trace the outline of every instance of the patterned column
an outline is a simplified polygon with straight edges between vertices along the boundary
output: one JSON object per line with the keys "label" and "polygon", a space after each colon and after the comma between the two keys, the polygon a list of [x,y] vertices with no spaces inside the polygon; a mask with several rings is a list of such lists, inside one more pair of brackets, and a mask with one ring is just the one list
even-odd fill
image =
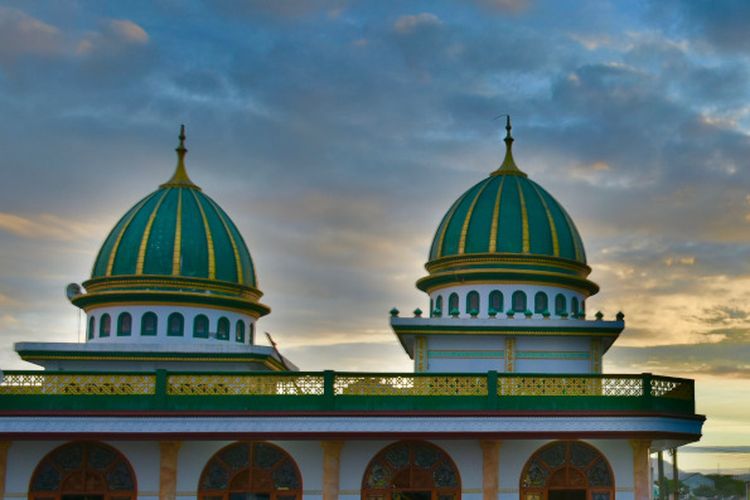
{"label": "patterned column", "polygon": [[182,443],[178,441],[166,441],[159,443],[160,447],[160,472],[159,495],[159,500],[175,500],[176,496],[177,478],[178,453]]}
{"label": "patterned column", "polygon": [[344,444],[344,441],[322,441],[321,445],[323,449],[323,500],[338,500],[339,496],[340,478],[340,460],[341,450]]}
{"label": "patterned column", "polygon": [[633,450],[633,474],[634,496],[636,500],[650,500],[652,492],[651,485],[649,477],[650,473],[650,465],[649,461],[650,449],[650,441],[646,440],[631,440],[630,444]]}
{"label": "patterned column", "polygon": [[497,500],[499,489],[499,453],[501,445],[501,440],[481,440],[480,445],[482,449],[483,459],[483,500]]}
{"label": "patterned column", "polygon": [[0,498],[4,498],[5,493],[6,479],[7,460],[8,450],[12,443],[11,441],[0,441]]}

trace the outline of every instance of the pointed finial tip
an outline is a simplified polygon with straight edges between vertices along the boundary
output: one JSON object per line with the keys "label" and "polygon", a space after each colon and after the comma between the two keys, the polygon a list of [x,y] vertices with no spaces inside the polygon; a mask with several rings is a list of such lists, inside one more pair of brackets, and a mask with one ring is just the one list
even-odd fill
{"label": "pointed finial tip", "polygon": [[510,115],[506,115],[506,127],[505,125],[506,133],[506,139],[512,139],[511,132],[512,128]]}

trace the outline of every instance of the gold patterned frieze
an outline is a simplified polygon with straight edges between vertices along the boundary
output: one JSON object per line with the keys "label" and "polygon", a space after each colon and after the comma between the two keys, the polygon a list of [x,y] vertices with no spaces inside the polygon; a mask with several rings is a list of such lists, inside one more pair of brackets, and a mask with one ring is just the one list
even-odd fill
{"label": "gold patterned frieze", "polygon": [[246,375],[172,375],[168,377],[167,395],[191,396],[210,395],[301,395],[322,395],[324,391],[323,375],[264,375],[260,376]]}
{"label": "gold patterned frieze", "polygon": [[0,394],[29,395],[43,394],[49,395],[155,395],[155,375],[108,375],[54,374],[42,372],[38,374],[6,374],[0,384]]}
{"label": "gold patterned frieze", "polygon": [[484,375],[476,376],[410,376],[406,375],[392,376],[337,375],[334,384],[335,395],[366,396],[484,396],[488,395],[487,380]]}

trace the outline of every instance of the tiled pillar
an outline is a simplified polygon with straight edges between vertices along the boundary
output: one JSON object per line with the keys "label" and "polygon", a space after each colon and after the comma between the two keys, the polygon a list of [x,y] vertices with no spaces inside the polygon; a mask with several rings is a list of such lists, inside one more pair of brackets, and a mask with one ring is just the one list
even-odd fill
{"label": "tiled pillar", "polygon": [[12,443],[11,441],[0,441],[0,498],[3,498],[5,494],[6,478],[7,460],[8,450]]}
{"label": "tiled pillar", "polygon": [[482,465],[483,469],[483,500],[497,500],[499,489],[499,454],[501,443],[499,440],[481,440],[480,445],[482,449],[483,460]]}
{"label": "tiled pillar", "polygon": [[159,494],[159,500],[175,500],[176,496],[177,478],[178,452],[182,443],[178,441],[166,441],[159,443],[160,447],[160,471]]}
{"label": "tiled pillar", "polygon": [[633,452],[633,478],[634,494],[635,500],[650,500],[652,491],[649,477],[650,471],[650,465],[649,461],[650,451],[650,441],[646,440],[631,440],[630,442]]}
{"label": "tiled pillar", "polygon": [[322,441],[321,445],[323,449],[323,500],[338,500],[339,496],[340,478],[340,460],[341,450],[344,444],[344,441]]}

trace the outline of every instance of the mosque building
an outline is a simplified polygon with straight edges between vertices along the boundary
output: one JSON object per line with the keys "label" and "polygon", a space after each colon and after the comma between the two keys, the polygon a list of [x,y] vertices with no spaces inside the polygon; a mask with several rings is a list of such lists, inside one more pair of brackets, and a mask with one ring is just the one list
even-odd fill
{"label": "mosque building", "polygon": [[264,304],[251,255],[237,227],[219,205],[190,180],[185,167],[185,134],[181,129],[175,175],[124,213],[102,244],[88,281],[67,288],[70,301],[87,315],[85,343],[21,342],[14,346],[20,357],[44,370],[5,371],[0,386],[0,499],[59,500],[319,500],[490,500],[642,500],[652,498],[649,455],[699,440],[704,417],[695,413],[694,381],[652,374],[603,374],[602,358],[624,329],[624,316],[586,315],[586,300],[600,290],[590,279],[583,242],[572,219],[554,198],[515,164],[509,118],[503,164],[453,202],[438,226],[418,288],[429,296],[429,309],[404,317],[395,307],[390,314],[390,326],[415,367],[412,373],[302,372],[275,348],[257,344],[257,322],[271,310]]}

